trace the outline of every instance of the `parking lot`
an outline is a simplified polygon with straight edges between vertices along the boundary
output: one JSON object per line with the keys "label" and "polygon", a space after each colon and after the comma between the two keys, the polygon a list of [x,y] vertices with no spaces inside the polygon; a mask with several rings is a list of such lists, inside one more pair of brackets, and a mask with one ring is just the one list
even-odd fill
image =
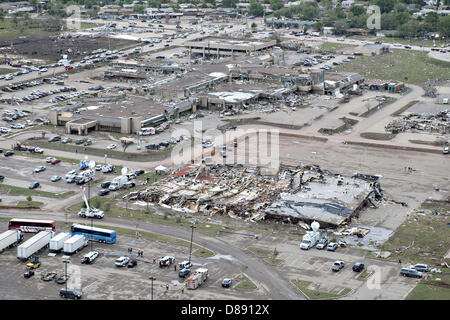
{"label": "parking lot", "polygon": [[[69,171],[74,170],[81,172],[78,168],[78,163],[73,164],[65,161],[53,165],[44,159],[29,157],[18,155],[14,155],[9,157],[2,157],[2,161],[0,164],[0,175],[5,177],[1,183],[4,185],[28,189],[31,183],[36,181],[41,185],[35,191],[42,191],[49,192],[55,195],[61,194],[72,191],[71,194],[75,197],[77,202],[81,201],[80,186],[75,183],[66,183],[65,176]],[[91,197],[95,196],[100,189],[100,181],[110,181],[121,173],[104,173],[101,171],[95,171],[94,181],[99,183],[91,183],[90,190]],[[26,195],[10,195],[6,193],[9,192],[5,189],[0,191],[1,193],[2,205],[14,205],[19,201],[25,200]],[[43,195],[35,195],[32,200],[41,200],[48,205],[52,206],[52,202],[48,203],[48,199]],[[46,170],[36,173],[35,169],[40,166],[45,166]],[[54,182],[50,180],[54,176],[61,176],[60,180]],[[86,193],[89,191],[86,185]]]}
{"label": "parking lot", "polygon": [[[231,288],[222,288],[221,283],[224,277],[234,278],[241,273],[235,262],[230,258],[217,255],[209,258],[199,258],[194,255],[192,259],[194,270],[201,266],[208,269],[208,279],[198,290],[180,290],[183,285],[183,279],[178,277],[178,272],[171,267],[160,268],[157,263],[153,265],[153,257],[160,258],[166,255],[171,255],[175,257],[177,264],[189,258],[189,247],[178,247],[170,244],[125,236],[117,236],[117,243],[113,245],[94,243],[93,249],[99,252],[99,256],[92,265],[81,265],[81,259],[83,255],[90,251],[90,245],[70,257],[70,263],[67,268],[69,278],[67,287],[82,291],[84,299],[151,299],[151,282],[148,278],[152,276],[156,278],[154,282],[154,299],[251,299],[264,298],[265,293],[263,287],[249,293],[235,289],[232,284]],[[0,291],[0,299],[26,299],[30,297],[34,299],[58,299],[59,290],[64,286],[51,281],[45,283],[40,277],[48,272],[56,272],[59,276],[64,274],[63,254],[59,253],[55,257],[47,256],[48,249],[43,249],[39,254],[41,266],[35,270],[35,275],[28,280],[23,277],[26,262],[19,261],[16,257],[17,249],[11,248],[0,254],[0,280],[2,284]],[[138,263],[135,268],[123,268],[114,266],[114,261],[121,256],[130,256],[137,259]],[[144,256],[137,258],[137,250],[143,250]],[[4,222],[0,223],[1,230],[6,230],[7,226]],[[129,247],[133,248],[131,256],[126,252]],[[68,229],[57,227],[57,233]],[[29,238],[34,234],[25,234],[25,240]],[[169,283],[169,290],[165,288]]]}

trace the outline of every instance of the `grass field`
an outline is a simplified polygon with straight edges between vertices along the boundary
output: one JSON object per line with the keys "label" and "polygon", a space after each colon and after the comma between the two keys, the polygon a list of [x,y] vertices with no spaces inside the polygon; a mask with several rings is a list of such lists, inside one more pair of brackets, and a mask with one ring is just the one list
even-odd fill
{"label": "grass field", "polygon": [[335,43],[327,42],[323,44],[322,44],[320,48],[321,51],[325,51],[337,53],[335,52],[337,51],[344,48],[355,47],[355,45],[340,43]]}
{"label": "grass field", "polygon": [[349,72],[355,72],[359,73],[368,79],[373,79],[390,80],[420,85],[430,79],[446,79],[450,78],[450,63],[430,58],[423,52],[402,50],[394,49],[392,54],[387,54],[375,56],[358,56],[355,60],[344,65],[338,66],[334,70],[340,72],[344,71]]}
{"label": "grass field", "polygon": [[156,161],[165,159],[170,156],[173,146],[171,146],[160,151],[149,151],[141,153],[132,153],[128,152],[126,153],[119,151],[122,147],[118,146],[119,150],[112,150],[95,148],[79,146],[70,144],[50,143],[46,141],[41,141],[37,140],[32,142],[34,146],[35,145],[44,149],[48,149],[57,150],[76,153],[75,152],[82,153],[88,155],[92,155],[102,157],[106,154],[108,155],[108,158],[143,162],[148,161]]}
{"label": "grass field", "polygon": [[19,71],[19,69],[9,68],[0,68],[0,75],[2,75],[12,73]]}
{"label": "grass field", "polygon": [[361,137],[366,139],[377,140],[392,140],[397,135],[390,133],[383,133],[369,132],[365,132],[360,134]]}
{"label": "grass field", "polygon": [[419,102],[418,100],[414,100],[412,101],[411,101],[404,106],[393,113],[392,112],[391,116],[398,116],[400,115],[414,105]]}
{"label": "grass field", "polygon": [[35,201],[29,201],[31,202],[25,201],[20,201],[15,205],[0,205],[0,208],[14,207],[19,208],[26,208],[30,207],[39,208],[43,206],[44,204],[43,202]]}
{"label": "grass field", "polygon": [[347,288],[345,288],[337,294],[333,293],[331,293],[315,290],[308,289],[308,286],[313,282],[301,280],[292,280],[292,283],[298,287],[308,298],[309,299],[313,300],[314,299],[327,299],[336,298],[344,295],[350,292],[351,289]]}
{"label": "grass field", "polygon": [[237,277],[234,280],[238,282],[238,284],[233,288],[240,290],[253,290],[257,289],[257,287],[246,275],[242,274]]}
{"label": "grass field", "polygon": [[406,298],[406,300],[450,300],[450,273],[436,274],[427,279],[423,279],[409,294]]}
{"label": "grass field", "polygon": [[77,193],[74,191],[69,191],[61,193],[55,193],[33,189],[31,189],[19,187],[3,184],[0,183],[0,190],[6,190],[8,194],[8,195],[15,196],[29,196],[27,195],[35,196],[39,196],[51,198],[57,198],[59,199],[66,198]]}
{"label": "grass field", "polygon": [[447,42],[443,40],[436,40],[434,43],[433,40],[426,39],[428,40],[416,39],[412,38],[412,39],[403,38],[391,37],[380,37],[375,39],[375,41],[380,41],[383,43],[398,43],[404,45],[425,46],[432,47],[435,43],[437,47],[438,46]]}

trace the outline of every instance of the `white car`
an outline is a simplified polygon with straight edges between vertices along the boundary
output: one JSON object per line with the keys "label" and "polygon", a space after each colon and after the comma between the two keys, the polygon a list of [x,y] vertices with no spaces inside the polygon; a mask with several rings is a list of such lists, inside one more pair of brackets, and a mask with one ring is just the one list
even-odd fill
{"label": "white car", "polygon": [[35,168],[35,172],[38,173],[46,170],[46,167],[44,166],[37,166],[39,167]]}
{"label": "white car", "polygon": [[56,159],[53,157],[47,157],[46,160],[47,163],[50,163],[54,160]]}
{"label": "white car", "polygon": [[123,256],[115,260],[115,265],[118,267],[123,267],[127,265],[130,259],[131,258]]}
{"label": "white car", "polygon": [[116,148],[118,146],[115,144],[111,144],[107,146],[107,149],[111,150]]}

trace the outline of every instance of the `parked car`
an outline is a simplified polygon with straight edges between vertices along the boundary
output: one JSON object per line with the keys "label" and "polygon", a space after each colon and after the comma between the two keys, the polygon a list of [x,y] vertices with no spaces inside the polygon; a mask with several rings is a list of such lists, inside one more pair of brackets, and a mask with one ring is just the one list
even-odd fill
{"label": "parked car", "polygon": [[229,278],[224,278],[226,279],[223,279],[222,283],[222,287],[226,287],[227,288],[231,286],[232,282],[233,281]]}
{"label": "parked car", "polygon": [[420,273],[418,270],[410,268],[402,268],[400,274],[406,277],[409,277],[422,278],[423,275],[421,271]]}
{"label": "parked car", "polygon": [[337,272],[344,268],[344,262],[342,261],[335,261],[332,266],[332,270],[336,272]]}
{"label": "parked car", "polygon": [[328,244],[327,249],[329,251],[334,251],[332,252],[336,251],[337,247],[338,249],[338,244],[334,242],[332,242]]}
{"label": "parked car", "polygon": [[62,179],[62,177],[57,175],[53,176],[52,175],[51,180],[52,182],[56,182]]}
{"label": "parked car", "polygon": [[47,163],[50,163],[56,159],[53,157],[47,157],[46,160]]}
{"label": "parked car", "polygon": [[67,299],[81,299],[82,297],[82,293],[73,289],[66,288],[62,288],[60,291],[60,296]]}
{"label": "parked car", "polygon": [[88,264],[92,263],[98,256],[100,254],[96,251],[91,251],[83,256],[81,263],[84,264]]}
{"label": "parked car", "polygon": [[360,272],[364,270],[365,266],[363,263],[357,262],[353,265],[352,270],[356,272]]}
{"label": "parked car", "polygon": [[318,249],[323,249],[327,246],[328,242],[328,239],[326,238],[321,238],[317,244],[316,247]]}
{"label": "parked car", "polygon": [[111,144],[106,147],[106,148],[110,150],[114,149],[118,146],[115,144]]}
{"label": "parked car", "polygon": [[35,181],[36,182],[31,183],[29,187],[29,189],[35,189],[39,187],[40,186],[39,182]]}
{"label": "parked car", "polygon": [[62,161],[59,159],[53,159],[55,160],[51,161],[51,165],[54,165],[59,163]]}
{"label": "parked car", "polygon": [[54,137],[50,137],[48,140],[48,142],[53,142],[60,141],[61,139],[61,137],[59,136],[52,136]]}
{"label": "parked car", "polygon": [[34,276],[35,272],[32,270],[27,270],[24,274],[24,278],[29,278],[33,276]]}
{"label": "parked car", "polygon": [[135,173],[136,177],[137,176],[144,174],[146,172],[143,170],[136,170]]}
{"label": "parked car", "polygon": [[111,182],[109,181],[105,181],[101,183],[101,188],[108,188],[110,186]]}
{"label": "parked car", "polygon": [[130,260],[130,258],[128,257],[122,256],[117,259],[116,258],[115,265],[118,267],[125,267],[128,263]]}
{"label": "parked car", "polygon": [[98,195],[101,196],[105,196],[105,195],[109,194],[110,190],[108,189],[102,189],[98,191]]}
{"label": "parked car", "polygon": [[46,170],[46,167],[44,166],[39,166],[35,168],[35,172],[38,173]]}
{"label": "parked car", "polygon": [[182,269],[178,272],[180,273],[178,274],[180,278],[184,278],[188,277],[191,273],[192,272],[188,269]]}
{"label": "parked car", "polygon": [[135,268],[133,267],[137,266],[137,260],[133,259],[129,261],[127,265],[128,268]]}
{"label": "parked car", "polygon": [[179,268],[180,270],[185,269],[190,269],[192,267],[192,263],[188,261],[184,261],[179,264]]}
{"label": "parked car", "polygon": [[7,157],[14,155],[14,152],[10,151],[8,151],[4,153],[4,156]]}
{"label": "parked car", "polygon": [[131,188],[135,187],[135,183],[133,182],[127,182],[126,184],[126,188],[130,189]]}
{"label": "parked car", "polygon": [[430,271],[430,267],[429,269],[428,265],[424,264],[416,264],[409,267],[411,268],[421,272],[428,272]]}

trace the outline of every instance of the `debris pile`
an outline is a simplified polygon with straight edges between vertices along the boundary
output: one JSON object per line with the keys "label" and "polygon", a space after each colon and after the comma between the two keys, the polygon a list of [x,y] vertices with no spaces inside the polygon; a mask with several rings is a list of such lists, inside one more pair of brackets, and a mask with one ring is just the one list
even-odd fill
{"label": "debris pile", "polygon": [[414,113],[409,114],[397,119],[395,119],[386,126],[385,130],[389,132],[394,132],[392,131],[401,132],[426,133],[434,133],[445,134],[450,133],[450,110],[444,110],[435,114],[423,113],[422,114]]}
{"label": "debris pile", "polygon": [[281,166],[278,170],[256,167],[246,167],[240,164],[225,165],[219,164],[210,165],[192,165],[176,172],[141,191],[128,193],[123,200],[152,202],[160,206],[182,213],[212,215],[227,215],[233,218],[239,218],[252,222],[268,219],[273,219],[281,222],[298,224],[309,223],[315,220],[324,225],[332,228],[349,222],[353,214],[383,197],[378,183],[371,183],[358,178],[346,177],[323,170],[318,165],[309,165],[293,167]]}

